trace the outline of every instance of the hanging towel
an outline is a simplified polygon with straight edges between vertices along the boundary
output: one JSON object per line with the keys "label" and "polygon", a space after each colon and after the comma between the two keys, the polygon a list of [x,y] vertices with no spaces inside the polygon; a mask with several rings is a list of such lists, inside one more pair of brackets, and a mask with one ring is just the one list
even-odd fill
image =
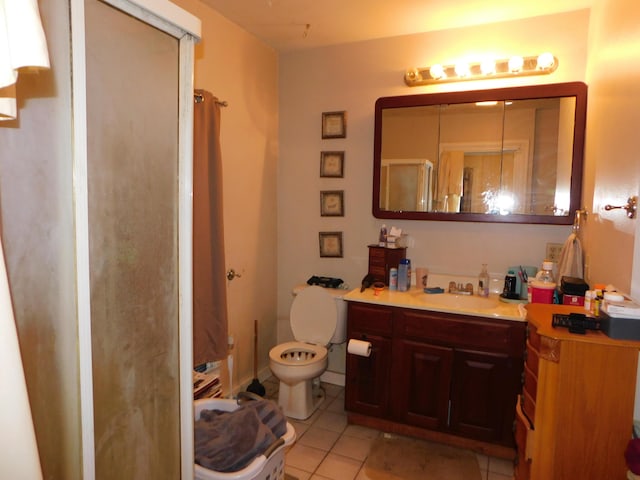
{"label": "hanging towel", "polygon": [[464,151],[445,151],[441,153],[440,164],[438,169],[437,192],[441,210],[447,212],[459,212],[459,203],[463,188]]}
{"label": "hanging towel", "polygon": [[37,0],[0,0],[0,120],[11,120],[17,117],[15,84],[18,78],[18,70],[28,67],[50,68],[46,41],[39,14]]}
{"label": "hanging towel", "polygon": [[583,278],[583,254],[580,240],[574,232],[568,237],[563,246],[558,264],[557,278],[559,282],[563,276],[566,276],[578,278]]}

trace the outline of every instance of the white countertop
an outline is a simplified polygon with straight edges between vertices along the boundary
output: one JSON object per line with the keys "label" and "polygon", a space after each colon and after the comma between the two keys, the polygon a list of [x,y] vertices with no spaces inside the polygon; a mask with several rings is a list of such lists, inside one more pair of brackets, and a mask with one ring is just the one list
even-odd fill
{"label": "white countertop", "polygon": [[450,313],[520,321],[526,321],[526,311],[522,303],[506,303],[500,300],[499,295],[492,293],[487,299],[476,295],[468,296],[445,293],[439,294],[425,294],[421,288],[413,287],[407,292],[389,291],[387,287],[376,296],[372,288],[368,288],[362,293],[359,288],[352,290],[343,296],[344,300],[373,304]]}

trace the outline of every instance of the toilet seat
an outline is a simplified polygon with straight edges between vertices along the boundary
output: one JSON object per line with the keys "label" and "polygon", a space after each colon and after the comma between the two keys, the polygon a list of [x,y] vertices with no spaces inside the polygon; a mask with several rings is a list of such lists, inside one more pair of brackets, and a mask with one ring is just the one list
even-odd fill
{"label": "toilet seat", "polygon": [[327,350],[324,346],[310,344],[302,342],[295,341],[291,342],[287,342],[277,345],[270,350],[269,354],[270,360],[280,364],[292,367],[300,366],[301,367],[323,361],[327,356]]}
{"label": "toilet seat", "polygon": [[299,342],[304,342],[317,345],[328,345],[336,329],[338,318],[338,314],[335,297],[328,293],[326,289],[316,286],[309,286],[297,294],[293,302],[290,312],[290,324],[295,339]]}

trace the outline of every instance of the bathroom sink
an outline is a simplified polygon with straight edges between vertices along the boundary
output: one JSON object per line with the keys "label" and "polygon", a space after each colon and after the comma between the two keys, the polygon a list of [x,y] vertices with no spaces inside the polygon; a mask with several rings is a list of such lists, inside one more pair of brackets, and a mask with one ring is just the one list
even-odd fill
{"label": "bathroom sink", "polygon": [[426,304],[454,309],[469,310],[495,310],[499,305],[499,301],[493,297],[484,297],[456,294],[445,293],[441,294],[423,294],[422,299]]}

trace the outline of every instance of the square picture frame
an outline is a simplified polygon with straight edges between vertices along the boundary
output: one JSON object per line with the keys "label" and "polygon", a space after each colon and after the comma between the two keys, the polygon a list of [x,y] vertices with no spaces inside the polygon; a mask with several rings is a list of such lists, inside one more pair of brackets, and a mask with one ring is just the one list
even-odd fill
{"label": "square picture frame", "polygon": [[340,217],[344,216],[344,190],[329,190],[320,192],[320,212],[321,216],[335,216]]}
{"label": "square picture frame", "polygon": [[319,249],[320,257],[324,257],[343,258],[343,232],[319,232]]}
{"label": "square picture frame", "polygon": [[345,151],[322,151],[320,161],[320,177],[344,178],[344,167]]}
{"label": "square picture frame", "polygon": [[322,139],[341,138],[346,138],[346,111],[335,111],[331,112],[322,112]]}

